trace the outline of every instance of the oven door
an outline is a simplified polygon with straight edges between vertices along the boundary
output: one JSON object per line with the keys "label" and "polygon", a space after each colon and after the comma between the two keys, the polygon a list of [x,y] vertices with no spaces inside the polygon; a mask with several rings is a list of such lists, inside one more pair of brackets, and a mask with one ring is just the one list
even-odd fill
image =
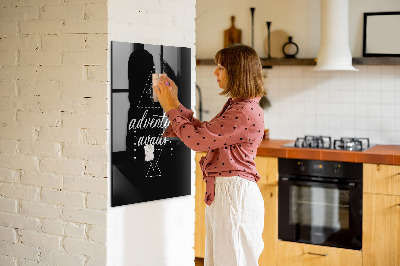
{"label": "oven door", "polygon": [[328,181],[312,177],[284,177],[280,176],[279,183],[278,220],[278,238],[282,240],[328,246],[360,250],[362,246],[362,181],[356,182],[345,182],[332,179]]}

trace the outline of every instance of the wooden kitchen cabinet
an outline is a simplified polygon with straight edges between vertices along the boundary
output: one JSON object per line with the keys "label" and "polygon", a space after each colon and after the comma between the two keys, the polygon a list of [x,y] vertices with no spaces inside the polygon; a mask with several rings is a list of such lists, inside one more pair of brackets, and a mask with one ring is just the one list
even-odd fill
{"label": "wooden kitchen cabinet", "polygon": [[363,193],[373,193],[389,195],[400,195],[400,166],[395,165],[373,164],[369,164],[365,163],[363,166]]}
{"label": "wooden kitchen cabinet", "polygon": [[363,168],[363,245],[363,266],[387,265],[394,266],[400,266],[400,166],[395,165],[373,164],[364,163]]}
{"label": "wooden kitchen cabinet", "polygon": [[267,266],[276,265],[276,244],[278,239],[277,236],[278,232],[277,231],[278,227],[277,226],[278,221],[277,217],[278,209],[278,186],[259,185],[260,190],[262,194],[264,201],[264,207],[265,211],[264,218],[264,228],[263,233],[264,249],[259,259],[259,266]]}
{"label": "wooden kitchen cabinet", "polygon": [[277,266],[348,266],[362,266],[362,253],[361,251],[346,249],[330,247],[315,245],[291,242],[283,241],[279,240],[277,243]]}
{"label": "wooden kitchen cabinet", "polygon": [[205,254],[205,208],[204,197],[206,189],[202,171],[199,166],[199,162],[202,156],[204,156],[207,154],[204,152],[197,152],[195,156],[196,166],[195,174],[196,176],[195,185],[196,189],[195,194],[195,257],[204,258]]}
{"label": "wooden kitchen cabinet", "polygon": [[259,185],[277,185],[278,183],[278,158],[260,156],[256,156],[255,161],[257,171],[261,177],[259,181],[258,182]]}

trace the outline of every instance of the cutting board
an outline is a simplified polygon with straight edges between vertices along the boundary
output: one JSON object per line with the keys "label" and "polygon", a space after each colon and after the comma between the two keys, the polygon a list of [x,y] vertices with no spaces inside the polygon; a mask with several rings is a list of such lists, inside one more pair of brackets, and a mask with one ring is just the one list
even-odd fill
{"label": "cutting board", "polygon": [[238,29],[234,26],[235,18],[235,16],[231,16],[231,27],[228,29],[224,31],[224,48],[228,47],[233,44],[241,43],[242,30]]}

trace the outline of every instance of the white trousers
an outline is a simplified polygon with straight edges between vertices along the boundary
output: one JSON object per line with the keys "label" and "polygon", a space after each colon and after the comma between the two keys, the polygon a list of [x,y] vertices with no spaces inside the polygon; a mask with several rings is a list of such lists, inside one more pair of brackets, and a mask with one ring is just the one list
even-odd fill
{"label": "white trousers", "polygon": [[206,205],[205,216],[206,234],[205,255],[204,266],[258,266],[258,259],[264,248],[264,243],[262,238],[262,234],[264,226],[264,202],[259,188],[256,183],[237,176],[231,177],[215,177],[215,196],[214,200],[210,206]]}

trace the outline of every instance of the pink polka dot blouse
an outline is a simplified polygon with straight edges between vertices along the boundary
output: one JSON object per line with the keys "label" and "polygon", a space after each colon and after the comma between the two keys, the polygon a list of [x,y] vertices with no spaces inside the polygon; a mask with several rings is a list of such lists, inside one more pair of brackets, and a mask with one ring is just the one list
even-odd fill
{"label": "pink polka dot blouse", "polygon": [[199,163],[203,174],[203,179],[206,183],[205,203],[209,205],[213,202],[215,194],[214,187],[215,176],[239,176],[251,181],[256,182],[260,179],[254,160],[256,156],[257,149],[262,141],[265,127],[263,110],[258,104],[260,97],[255,97],[246,99],[235,99],[229,98],[222,109],[212,120],[203,122],[193,117],[193,111],[185,108],[182,104],[176,109],[171,109],[166,114],[171,123],[161,137],[178,137],[186,146],[195,151],[207,151],[207,155],[202,157]]}

